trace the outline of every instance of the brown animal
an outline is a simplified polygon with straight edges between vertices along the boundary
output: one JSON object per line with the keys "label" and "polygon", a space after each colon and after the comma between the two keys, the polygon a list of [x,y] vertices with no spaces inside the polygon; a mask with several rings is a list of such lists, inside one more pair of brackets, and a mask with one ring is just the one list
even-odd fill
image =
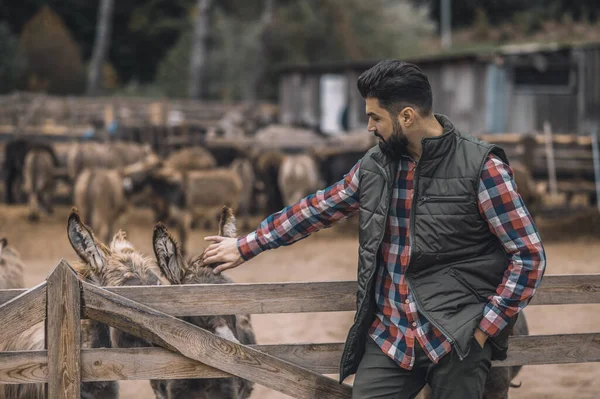
{"label": "brown animal", "polygon": [[51,153],[43,149],[33,148],[26,154],[23,174],[24,176],[24,190],[28,198],[29,210],[29,219],[33,221],[39,220],[41,210],[47,214],[53,213],[53,200],[55,188],[54,165],[54,158]]}
{"label": "brown animal", "polygon": [[[6,247],[6,239],[1,239],[0,244],[0,264],[1,268],[0,281],[0,288],[24,288],[22,273],[23,265],[15,250]],[[20,334],[0,344],[0,351],[29,351],[45,349],[45,324],[41,322]],[[81,344],[83,348],[93,348],[110,347],[109,330],[107,326],[90,320],[83,320],[81,328]],[[0,399],[46,399],[44,384],[8,384],[0,387]],[[87,382],[81,384],[81,399],[111,399],[118,398],[118,384],[114,382]],[[95,282],[92,274],[80,273],[80,277],[91,282]]]}
{"label": "brown animal", "polygon": [[150,154],[144,159],[122,169],[89,168],[84,170],[77,178],[74,188],[74,203],[80,210],[85,222],[89,224],[102,240],[107,241],[113,236],[115,224],[124,216],[128,206],[128,196],[140,190],[147,176],[161,164],[156,155]]}
{"label": "brown animal", "polygon": [[538,212],[541,205],[541,195],[536,191],[536,186],[530,171],[523,163],[517,162],[511,162],[510,166],[513,171],[514,180],[518,191],[531,215],[534,215]]}
{"label": "brown animal", "polygon": [[317,162],[309,155],[302,154],[298,155],[287,155],[283,158],[279,172],[278,179],[278,183],[285,206],[289,206],[299,201],[306,196],[315,192],[323,187],[324,183],[321,178]]}
{"label": "brown animal", "polygon": [[112,236],[115,223],[123,216],[127,208],[127,203],[125,193],[125,188],[122,176],[118,170],[98,168],[93,169],[89,168],[84,170],[77,178],[74,188],[74,205],[79,208],[85,222],[89,224],[103,241],[107,241]]}
{"label": "brown animal", "polygon": [[[45,324],[42,322],[35,325],[17,336],[10,339],[0,346],[0,350],[5,351],[37,351],[45,349]],[[81,348],[95,348],[110,347],[109,331],[107,326],[90,320],[83,320],[81,327]],[[0,387],[0,399],[46,399],[45,389],[44,384],[9,384]],[[118,382],[104,381],[102,382],[85,382],[81,383],[80,390],[82,399],[115,399],[119,397],[119,387]]]}
{"label": "brown animal", "polygon": [[76,180],[78,175],[87,168],[100,168],[113,169],[133,164],[146,158],[152,151],[149,145],[141,145],[134,143],[119,142],[111,143],[86,142],[73,144],[67,151],[66,157],[67,171],[68,176],[73,183]]}
{"label": "brown animal", "polygon": [[[215,158],[209,151],[202,147],[198,147],[187,148],[176,151],[169,155],[162,165],[168,170],[183,172],[206,170],[212,169],[217,166],[217,162]],[[156,222],[161,221],[168,222],[169,216],[169,205],[166,200],[159,196],[151,196],[151,201],[150,205],[154,213]]]}
{"label": "brown animal", "polygon": [[266,214],[271,214],[280,210],[284,207],[284,203],[278,183],[279,170],[285,154],[278,151],[271,150],[256,154],[252,159],[256,176],[256,186],[260,198],[258,201],[261,205],[258,207]]}
{"label": "brown animal", "polygon": [[209,224],[215,219],[221,207],[225,203],[236,209],[239,205],[243,187],[242,180],[236,172],[229,168],[221,168],[204,171],[179,172],[168,168],[164,168],[152,174],[149,181],[153,194],[161,199],[166,205],[165,219],[172,220],[177,226],[182,249],[184,251],[186,239],[194,218],[205,218]]}
{"label": "brown animal", "polygon": [[15,249],[8,245],[8,240],[5,238],[0,238],[0,289],[5,289],[24,288],[24,282],[23,275],[24,265],[19,254]]}
{"label": "brown animal", "polygon": [[[213,267],[218,265],[208,265],[203,263],[201,254],[191,258],[188,262],[184,262],[176,242],[169,234],[167,230],[161,223],[155,227],[153,238],[153,244],[157,262],[163,273],[172,285],[187,284],[215,284],[232,283],[233,281],[222,274],[217,275],[213,274]],[[227,399],[248,398],[253,390],[253,383],[239,378],[212,379],[166,380],[152,382],[152,386],[157,398],[172,399],[197,398]],[[221,316],[205,316],[185,317],[184,320],[227,339],[244,344],[255,344],[256,340],[251,324],[250,315],[225,315]],[[220,222],[219,235],[229,237],[237,237],[237,231],[233,214],[230,208],[223,207]]]}
{"label": "brown animal", "polygon": [[182,149],[174,152],[167,157],[164,163],[165,166],[180,171],[203,170],[213,169],[217,166],[217,162],[213,155],[207,150],[202,147],[195,147]]}
{"label": "brown animal", "polygon": [[238,216],[243,218],[243,224],[244,228],[247,228],[249,224],[249,218],[256,204],[256,179],[252,162],[246,158],[236,158],[229,167],[236,172],[242,181],[242,189],[238,208],[236,212]]}
{"label": "brown animal", "polygon": [[[91,229],[83,223],[76,209],[74,209],[69,216],[67,230],[69,241],[82,262],[77,267],[78,273],[85,279],[99,286],[157,285],[170,283],[164,278],[153,257],[146,256],[135,250],[131,243],[127,240],[125,232],[119,231],[113,238],[109,247],[97,240]],[[105,327],[103,337],[112,347],[127,348],[152,346],[148,343],[136,337],[112,328],[108,329],[104,324],[95,323]]]}

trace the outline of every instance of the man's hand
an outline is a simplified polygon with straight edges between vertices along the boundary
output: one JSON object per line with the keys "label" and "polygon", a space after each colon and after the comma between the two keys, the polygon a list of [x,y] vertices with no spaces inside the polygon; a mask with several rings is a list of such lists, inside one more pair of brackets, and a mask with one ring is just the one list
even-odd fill
{"label": "man's hand", "polygon": [[483,348],[488,337],[488,335],[478,328],[475,331],[475,332],[474,336],[481,348]]}
{"label": "man's hand", "polygon": [[244,262],[244,261],[237,247],[237,238],[232,238],[217,236],[204,237],[206,241],[210,241],[212,242],[204,252],[202,260],[204,264],[223,263],[213,270],[213,274],[218,274],[225,270],[237,267]]}

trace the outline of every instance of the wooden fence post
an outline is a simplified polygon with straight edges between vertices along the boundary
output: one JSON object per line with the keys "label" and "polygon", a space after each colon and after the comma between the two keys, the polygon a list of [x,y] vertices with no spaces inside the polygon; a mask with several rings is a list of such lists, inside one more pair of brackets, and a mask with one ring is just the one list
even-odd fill
{"label": "wooden fence post", "polygon": [[546,155],[550,192],[554,197],[558,194],[556,170],[553,147],[553,139],[551,127],[550,123],[547,120],[543,125],[545,144]]}
{"label": "wooden fence post", "polygon": [[47,398],[58,399],[80,399],[81,370],[80,364],[81,342],[80,320],[81,310],[80,304],[81,292],[78,277],[66,261],[62,260],[53,271],[47,279],[47,308],[46,331],[46,344],[48,356],[48,371]]}

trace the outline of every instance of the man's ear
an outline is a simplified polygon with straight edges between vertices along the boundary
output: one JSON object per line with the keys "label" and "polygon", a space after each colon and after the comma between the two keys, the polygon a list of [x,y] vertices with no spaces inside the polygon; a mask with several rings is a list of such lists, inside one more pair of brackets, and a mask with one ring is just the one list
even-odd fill
{"label": "man's ear", "polygon": [[413,125],[415,121],[416,113],[414,108],[412,107],[404,107],[400,113],[399,116],[399,121],[403,127],[407,128]]}

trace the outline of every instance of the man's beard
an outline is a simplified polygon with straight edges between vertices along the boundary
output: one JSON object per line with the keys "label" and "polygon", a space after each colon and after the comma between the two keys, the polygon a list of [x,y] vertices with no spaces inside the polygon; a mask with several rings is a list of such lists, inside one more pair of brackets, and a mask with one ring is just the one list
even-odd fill
{"label": "man's beard", "polygon": [[384,139],[377,134],[382,140],[379,144],[380,149],[385,155],[393,160],[399,160],[403,156],[408,156],[408,148],[409,142],[400,125],[397,121],[393,120],[393,130],[392,134],[388,139]]}

